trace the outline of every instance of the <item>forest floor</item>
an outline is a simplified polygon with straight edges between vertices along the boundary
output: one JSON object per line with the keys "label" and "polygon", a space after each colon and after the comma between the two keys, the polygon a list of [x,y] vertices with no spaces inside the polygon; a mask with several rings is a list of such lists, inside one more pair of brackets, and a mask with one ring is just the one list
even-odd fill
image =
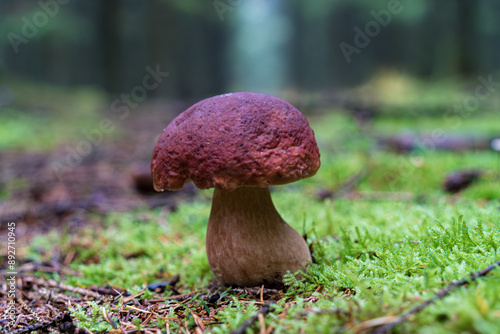
{"label": "forest floor", "polygon": [[[122,119],[108,111],[108,101],[99,93],[91,90],[35,89],[24,88],[26,96],[39,96],[15,100],[0,113],[0,273],[0,323],[5,333],[105,333],[199,333],[207,331],[215,333],[369,333],[384,332],[411,333],[495,333],[500,329],[500,270],[490,266],[500,261],[500,153],[489,147],[493,138],[500,137],[499,99],[483,100],[476,110],[452,108],[471,92],[463,87],[439,88],[423,86],[414,100],[382,82],[374,83],[382,102],[359,105],[319,103],[301,106],[316,133],[323,166],[315,177],[272,189],[273,202],[285,220],[308,239],[315,260],[300,281],[288,274],[284,289],[223,287],[215,281],[208,264],[204,243],[212,191],[199,191],[190,185],[180,192],[154,193],[148,169],[153,145],[166,124],[190,103],[155,102],[142,105]],[[405,100],[396,100],[394,96],[405,95]]]}

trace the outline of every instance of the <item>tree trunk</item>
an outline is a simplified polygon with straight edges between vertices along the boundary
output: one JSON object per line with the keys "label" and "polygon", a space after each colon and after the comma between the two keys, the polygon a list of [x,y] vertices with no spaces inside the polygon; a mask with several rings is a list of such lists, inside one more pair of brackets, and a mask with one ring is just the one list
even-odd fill
{"label": "tree trunk", "polygon": [[121,83],[121,69],[120,42],[120,23],[119,18],[120,4],[120,0],[107,0],[100,2],[100,15],[99,20],[101,36],[100,37],[100,51],[102,62],[102,71],[104,75],[103,81],[105,90],[110,93],[116,93],[122,90]]}
{"label": "tree trunk", "polygon": [[475,57],[475,52],[477,51],[475,37],[475,17],[477,5],[477,1],[463,0],[457,0],[457,17],[458,51],[458,64],[457,64],[459,73],[465,75],[470,75],[476,70]]}

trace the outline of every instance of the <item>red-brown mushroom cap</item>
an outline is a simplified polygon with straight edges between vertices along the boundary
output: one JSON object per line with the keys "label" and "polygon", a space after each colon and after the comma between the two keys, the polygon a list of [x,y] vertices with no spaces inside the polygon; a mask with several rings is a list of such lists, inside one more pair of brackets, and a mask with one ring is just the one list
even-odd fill
{"label": "red-brown mushroom cap", "polygon": [[281,99],[261,93],[239,92],[210,97],[197,103],[176,117],[163,132],[154,149],[151,167],[155,190],[180,190],[190,179],[199,189],[217,188],[228,192],[242,186],[251,186],[264,187],[289,183],[314,175],[320,167],[320,155],[315,138],[306,118],[294,107]]}

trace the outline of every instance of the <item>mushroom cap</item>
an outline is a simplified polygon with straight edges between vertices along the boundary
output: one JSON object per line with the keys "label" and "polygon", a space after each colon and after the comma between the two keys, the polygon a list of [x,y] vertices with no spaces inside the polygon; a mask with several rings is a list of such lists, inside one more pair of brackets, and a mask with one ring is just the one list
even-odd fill
{"label": "mushroom cap", "polygon": [[240,92],[220,95],[205,99],[190,107],[174,119],[165,129],[155,145],[151,166],[154,182],[154,186],[157,191],[182,189],[184,184],[191,180],[199,189],[217,188],[228,192],[242,186],[252,186],[263,187],[286,184],[315,175],[320,166],[320,153],[312,130],[303,114],[290,104],[278,98],[266,94],[249,92]]}

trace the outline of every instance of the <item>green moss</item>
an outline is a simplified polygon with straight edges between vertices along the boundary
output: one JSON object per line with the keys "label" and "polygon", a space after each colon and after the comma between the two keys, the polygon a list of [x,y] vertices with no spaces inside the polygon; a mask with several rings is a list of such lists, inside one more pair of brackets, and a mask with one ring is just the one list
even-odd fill
{"label": "green moss", "polygon": [[[110,311],[110,307],[108,306],[101,307],[97,303],[93,302],[87,302],[89,307],[86,311],[80,304],[76,304],[74,308],[69,309],[72,316],[76,323],[76,326],[80,328],[85,328],[95,333],[104,333],[113,330],[112,326],[104,320],[103,315],[103,310]],[[115,323],[119,323],[115,317],[113,320]]]}
{"label": "green moss", "polygon": [[[333,328],[342,328],[349,322],[358,327],[363,321],[388,315],[396,315],[431,297],[449,282],[460,279],[498,260],[500,245],[500,221],[496,202],[484,202],[479,206],[464,197],[451,204],[445,197],[427,203],[349,200],[343,199],[321,202],[298,191],[285,191],[273,192],[276,204],[285,219],[299,231],[308,233],[308,242],[314,242],[314,252],[317,263],[310,266],[303,279],[298,281],[291,275],[287,276],[288,288],[284,297],[266,318],[266,324],[281,333],[303,331],[307,333],[328,333]],[[163,211],[112,214],[103,230],[89,229],[82,232],[76,243],[77,257],[72,267],[81,272],[82,277],[70,277],[66,283],[78,286],[103,285],[109,284],[138,292],[147,284],[158,280],[157,275],[162,272],[169,277],[180,273],[182,284],[195,289],[204,289],[213,277],[206,260],[204,238],[210,203],[202,199],[192,203],[181,204],[177,212],[167,216]],[[494,271],[489,275],[452,293],[448,297],[429,307],[398,328],[398,332],[452,332],[470,330],[486,333],[498,323],[500,272]],[[215,315],[223,324],[212,326],[215,333],[226,333],[240,325],[257,311],[256,306],[232,298],[230,304]],[[346,328],[340,332],[350,332],[353,328]]]}

